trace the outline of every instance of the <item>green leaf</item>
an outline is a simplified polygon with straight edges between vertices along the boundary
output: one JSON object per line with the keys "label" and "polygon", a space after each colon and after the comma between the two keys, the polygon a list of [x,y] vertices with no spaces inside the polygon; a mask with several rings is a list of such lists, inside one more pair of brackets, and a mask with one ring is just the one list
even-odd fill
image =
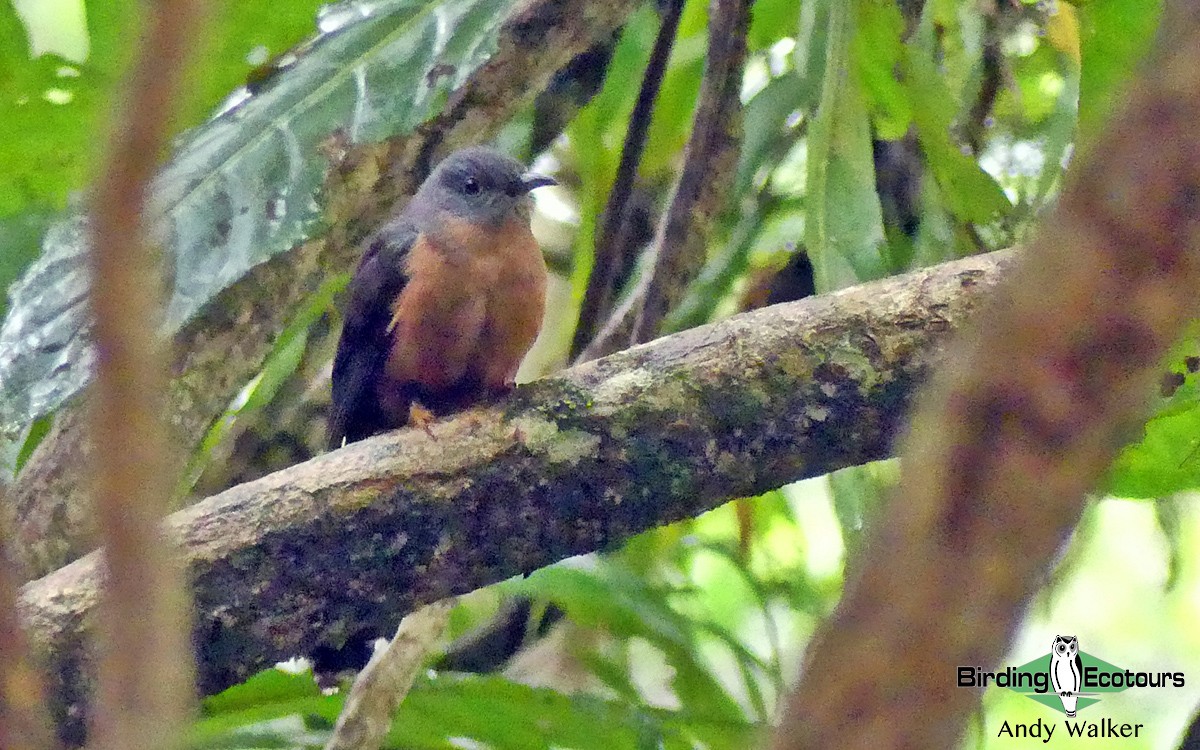
{"label": "green leaf", "polygon": [[865,101],[857,77],[850,73],[850,45],[854,35],[853,9],[847,4],[831,0],[820,0],[805,6],[805,17],[812,13],[812,22],[828,29],[819,106],[810,124],[807,148],[807,199],[805,243],[814,267],[817,291],[826,292],[885,275],[887,266],[879,254],[884,242],[881,211],[876,191],[870,130]]}
{"label": "green leaf", "polygon": [[53,416],[46,416],[34,421],[30,426],[27,434],[22,442],[11,473],[13,477],[20,472],[36,448],[48,433],[53,423]]}
{"label": "green leaf", "polygon": [[1154,415],[1146,423],[1139,439],[1123,449],[1110,468],[1105,488],[1106,492],[1120,497],[1150,499],[1165,497],[1175,493],[1200,487],[1200,374],[1193,371],[1200,368],[1195,358],[1197,330],[1192,330],[1175,348],[1167,360],[1172,365],[1163,368],[1183,377],[1183,383],[1173,388],[1160,400]]}
{"label": "green leaf", "polygon": [[1186,526],[1187,512],[1190,507],[1190,499],[1185,499],[1175,495],[1159,498],[1154,505],[1156,523],[1163,535],[1167,544],[1167,575],[1163,585],[1164,592],[1171,592],[1179,582],[1185,565],[1188,561],[1188,547],[1186,539]]}
{"label": "green leaf", "polygon": [[181,496],[191,491],[211,460],[215,450],[230,434],[236,422],[249,417],[269,404],[285,383],[298,368],[307,349],[309,331],[319,318],[333,307],[333,298],[346,287],[350,279],[349,273],[340,273],[328,279],[311,297],[276,340],[258,375],[249,382],[211,426],[182,473],[177,495]]}
{"label": "green leaf", "polygon": [[272,668],[256,674],[245,682],[204,700],[201,706],[201,718],[194,722],[187,735],[187,746],[193,750],[216,750],[220,748],[258,748],[293,747],[323,744],[323,737],[309,730],[307,716],[317,716],[330,723],[336,720],[344,701],[343,695],[322,695],[310,672],[291,674]]}
{"label": "green leaf", "polygon": [[669,606],[662,592],[650,589],[642,578],[636,577],[616,565],[601,562],[594,571],[559,565],[538,571],[516,586],[524,593],[553,601],[567,612],[573,622],[603,628],[623,638],[642,637],[659,649],[674,669],[672,686],[684,709],[695,714],[726,720],[742,720],[744,714],[700,658],[696,644],[696,626]]}
{"label": "green leaf", "polygon": [[1093,0],[1079,4],[1081,72],[1079,104],[1079,123],[1081,139],[1086,142],[1113,111],[1119,97],[1137,69],[1137,64],[1150,48],[1162,14],[1163,0]]}
{"label": "green leaf", "polygon": [[687,0],[677,36],[647,134],[647,142],[639,172],[646,176],[660,176],[668,180],[673,178],[679,158],[693,129],[694,114],[702,78],[707,45],[707,0]]}
{"label": "green leaf", "polygon": [[843,469],[829,475],[831,495],[834,511],[840,526],[848,560],[855,555],[864,540],[866,527],[883,503],[887,491],[894,482],[894,473],[884,461],[871,464]]}
{"label": "green leaf", "polygon": [[852,41],[851,53],[878,137],[885,140],[894,140],[902,137],[908,130],[912,117],[909,96],[902,82],[897,78],[905,52],[902,39],[905,29],[905,22],[894,0],[858,0],[855,5],[857,30]]}
{"label": "green leaf", "polygon": [[388,738],[388,746],[416,750],[451,747],[447,738],[464,737],[498,748],[537,748],[568,747],[574,750],[608,750],[625,747],[659,747],[688,750],[698,743],[711,748],[745,748],[753,745],[760,727],[744,721],[724,720],[712,715],[669,711],[609,701],[585,695],[567,696],[549,689],[526,687],[497,677],[441,675],[433,679],[422,679],[404,703]]}
{"label": "green leaf", "polygon": [[769,81],[765,87],[751,98],[744,107],[744,131],[733,195],[744,196],[753,190],[756,176],[765,166],[774,164],[782,155],[781,150],[786,150],[787,143],[793,140],[792,130],[788,125],[788,118],[792,113],[810,107],[813,90],[811,83],[793,71],[789,71]]}
{"label": "green leaf", "polygon": [[1150,499],[1200,487],[1200,402],[1182,411],[1172,410],[1154,417],[1147,422],[1144,434],[1139,442],[1124,449],[1118,456],[1112,468],[1106,492],[1121,497]]}
{"label": "green leaf", "polygon": [[948,208],[961,220],[982,224],[993,220],[1011,210],[1011,203],[995,180],[956,144],[949,133],[957,112],[956,100],[931,59],[915,46],[909,46],[909,53],[906,57],[906,81],[912,97],[913,115],[922,148]]}
{"label": "green leaf", "polygon": [[970,101],[977,95],[981,74],[981,58],[987,34],[983,6],[962,0],[928,0],[924,5],[919,25],[909,43],[920,48],[925,55],[940,62],[940,69],[950,90],[959,93],[960,101]]}
{"label": "green leaf", "polygon": [[1064,162],[1069,150],[1073,144],[1077,129],[1080,79],[1077,72],[1072,72],[1067,78],[1054,109],[1045,123],[1044,163],[1033,195],[1033,208],[1037,210],[1044,206],[1052,194],[1053,189],[1059,184],[1065,172]]}
{"label": "green leaf", "polygon": [[[104,120],[119,73],[129,55],[136,29],[132,21],[136,4],[122,0],[96,4],[88,14],[88,45],[53,45],[59,53],[34,56],[33,41],[11,3],[0,4],[0,217],[10,217],[29,209],[57,211],[66,207],[68,193],[82,186],[89,177],[100,135],[106,131]],[[60,8],[42,8],[63,30],[80,22]],[[62,56],[67,51],[77,60]]]}
{"label": "green leaf", "polygon": [[[547,688],[532,688],[493,676],[443,674],[419,678],[404,702],[385,741],[385,747],[409,750],[444,750],[461,746],[461,737],[496,748],[537,748],[568,747],[578,750],[610,750],[615,747],[645,747],[689,750],[699,745],[719,750],[749,747],[765,727],[747,722],[652,708],[637,703],[606,700],[586,695],[568,696]],[[322,746],[343,703],[342,695],[322,696],[309,674],[291,675],[272,669],[261,673],[242,684],[204,701],[202,715],[189,732],[189,748],[226,748]]]}
{"label": "green leaf", "polygon": [[[618,166],[621,148],[638,88],[633,82],[641,80],[658,27],[658,17],[652,8],[644,6],[630,16],[613,53],[604,83],[600,90],[567,127],[566,131],[580,184],[576,193],[580,215],[573,253],[575,259],[571,277],[572,290],[576,308],[581,304],[593,266],[599,221]],[[573,318],[578,318],[576,309],[568,313]]]}
{"label": "green leaf", "polygon": [[[107,119],[136,41],[138,4],[129,0],[88,0],[79,11],[87,17],[78,61],[54,53],[32,59],[27,32],[10,3],[0,4],[0,218],[34,205],[44,205],[57,210],[64,209],[69,192],[82,188],[91,177],[107,127]],[[245,81],[255,66],[247,59],[250,54],[278,55],[315,31],[314,18],[322,0],[299,0],[282,4],[255,0],[240,3],[227,0],[215,4],[198,44],[187,79],[190,84],[178,92],[176,128],[190,127],[203,121],[228,93]],[[79,20],[61,4],[48,10],[55,31],[70,36]],[[53,101],[46,98],[46,91],[57,91]]]}
{"label": "green leaf", "polygon": [[205,717],[232,713],[321,696],[321,692],[310,672],[295,674],[272,668],[258,673],[243,683],[229,688],[219,694],[206,698],[202,704],[202,712]]}
{"label": "green leaf", "polygon": [[768,48],[783,37],[791,36],[798,25],[802,3],[791,0],[756,0],[752,7],[752,14],[748,37],[748,49],[753,52]]}

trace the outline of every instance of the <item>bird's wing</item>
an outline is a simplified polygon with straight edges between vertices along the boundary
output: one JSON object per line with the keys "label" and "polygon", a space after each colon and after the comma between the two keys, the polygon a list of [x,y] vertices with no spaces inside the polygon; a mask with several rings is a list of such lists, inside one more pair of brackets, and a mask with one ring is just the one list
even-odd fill
{"label": "bird's wing", "polygon": [[420,233],[409,224],[402,222],[390,225],[373,236],[349,286],[343,328],[333,366],[332,381],[332,406],[328,423],[328,436],[330,449],[370,436],[385,428],[375,387],[382,377],[390,346],[388,328],[392,313],[392,305],[408,281],[405,271],[405,259]]}

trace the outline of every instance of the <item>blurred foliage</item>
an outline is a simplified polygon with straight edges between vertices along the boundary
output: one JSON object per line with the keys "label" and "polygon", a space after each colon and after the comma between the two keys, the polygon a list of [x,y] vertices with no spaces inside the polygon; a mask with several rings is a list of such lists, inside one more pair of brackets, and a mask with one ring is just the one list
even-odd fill
{"label": "blurred foliage", "polygon": [[[62,210],[70,193],[84,186],[99,155],[97,133],[104,133],[122,70],[128,63],[137,35],[138,4],[132,0],[55,0],[51,2],[0,5],[0,165],[0,219],[31,209]],[[210,115],[214,108],[270,57],[280,55],[315,31],[315,13],[323,3],[311,0],[278,4],[226,0],[210,5],[207,33],[200,36],[187,88],[179,92],[178,130],[196,125]],[[53,51],[30,60],[33,40]],[[49,34],[31,34],[33,30],[48,29]]]}
{"label": "blurred foliage", "polygon": [[1126,447],[1111,467],[1106,491],[1122,497],[1148,499],[1162,498],[1200,486],[1200,374],[1200,330],[1194,324],[1192,330],[1167,358],[1164,364],[1156,413],[1145,425],[1139,440]]}
{"label": "blurred foliage", "polygon": [[[732,200],[716,229],[703,272],[667,324],[677,330],[739,311],[756,279],[777,272],[795,253],[808,253],[820,292],[1025,240],[1053,202],[1073,153],[1107,120],[1154,34],[1162,4],[1151,0],[1000,1],[757,0],[743,90],[744,138]],[[838,599],[844,576],[898,468],[885,461],[734,502],[704,516],[642,535],[615,552],[578,558],[465,597],[451,618],[451,640],[485,626],[512,596],[532,599],[524,649],[494,675],[431,673],[420,680],[398,715],[387,747],[747,747],[770,724],[812,632]],[[1187,625],[1200,613],[1187,591],[1200,582],[1200,517],[1187,501],[1200,479],[1200,363],[1193,334],[1167,361],[1156,415],[1114,464],[1105,491],[1142,501],[1099,500],[1081,524],[1012,650],[1014,664],[1044,653],[1055,631],[1076,632],[1087,650],[1122,664],[1200,670],[1200,635]],[[0,282],[7,284],[35,257],[48,223],[86,183],[132,35],[133,2],[57,1],[42,10],[63,19],[54,52],[31,57],[34,23],[8,5],[0,6]],[[658,21],[658,5],[647,1],[594,63],[575,90],[599,86],[583,109],[518,115],[497,140],[556,174],[561,186],[538,196],[537,229],[557,271],[546,331],[522,374],[529,378],[562,364],[591,266],[596,232]],[[278,467],[246,454],[242,438],[258,435],[256,452],[290,429],[294,460],[316,449],[305,429],[285,416],[326,393],[324,369],[345,269],[330,269],[330,283],[304,304],[261,372],[213,425],[180,485],[210,491]],[[344,694],[322,694],[308,674],[269,670],[206,702],[191,739],[196,748],[317,747],[327,738]],[[272,4],[250,0],[214,8],[178,126],[196,126],[232,89],[263,74],[262,64],[314,32],[317,3]],[[637,186],[636,219],[651,229],[665,203],[690,129],[704,59],[708,3],[688,0],[654,116]],[[1160,746],[1171,740],[1190,710],[1185,696],[1154,697],[1153,706],[1123,693],[1105,703],[1156,722],[1132,747]],[[1033,702],[992,689],[967,745],[997,745],[998,722],[1038,718]],[[542,154],[527,154],[535,122],[567,122],[564,133]],[[22,461],[49,423],[41,421],[16,459]],[[70,20],[86,20],[85,45],[70,34]],[[536,107],[563,106],[549,96]]]}

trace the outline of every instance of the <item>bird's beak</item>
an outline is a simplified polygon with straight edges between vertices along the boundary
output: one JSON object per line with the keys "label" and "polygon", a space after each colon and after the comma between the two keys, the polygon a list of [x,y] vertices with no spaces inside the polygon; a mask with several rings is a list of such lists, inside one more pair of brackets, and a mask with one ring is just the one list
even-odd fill
{"label": "bird's beak", "polygon": [[557,185],[557,181],[551,177],[531,172],[522,175],[521,180],[521,186],[527,192],[531,191],[539,187]]}

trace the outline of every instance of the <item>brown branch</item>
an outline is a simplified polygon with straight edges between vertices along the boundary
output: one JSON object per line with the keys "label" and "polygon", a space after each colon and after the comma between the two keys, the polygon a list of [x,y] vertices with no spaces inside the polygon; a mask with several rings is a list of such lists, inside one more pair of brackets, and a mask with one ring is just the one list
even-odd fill
{"label": "brown branch", "polygon": [[444,634],[456,596],[424,606],[404,617],[387,646],[377,651],[355,679],[331,737],[324,750],[376,750],[382,746],[397,711],[410,690],[417,674],[437,641]]}
{"label": "brown branch", "polygon": [[615,351],[629,344],[647,341],[657,335],[663,319],[682,299],[688,285],[699,275],[705,260],[705,249],[717,218],[728,203],[728,193],[736,173],[741,127],[740,93],[751,0],[715,0],[710,23],[705,71],[691,137],[684,153],[684,164],[653,245],[653,266],[626,303],[613,316],[579,358],[584,361]]}
{"label": "brown branch", "polygon": [[9,750],[50,750],[56,746],[50,728],[49,717],[44,704],[44,679],[30,657],[28,642],[17,612],[18,585],[16,571],[7,552],[7,530],[0,521],[0,662],[3,666],[3,677],[0,681],[0,747]]}
{"label": "brown branch", "polygon": [[615,284],[627,253],[629,200],[647,137],[655,103],[665,72],[685,3],[681,0],[670,0],[664,13],[659,31],[646,67],[640,91],[631,115],[616,175],[609,196],[599,237],[595,244],[593,268],[589,277],[568,358],[574,360],[592,340],[605,316],[610,313]]}
{"label": "brown branch", "polygon": [[964,122],[965,139],[973,154],[978,155],[982,153],[988,128],[987,122],[990,117],[1004,81],[1005,69],[1005,61],[1002,48],[1003,35],[999,16],[1007,10],[1002,2],[990,12],[983,14],[983,43],[980,60],[980,83],[979,90]]}
{"label": "brown branch", "polygon": [[1196,290],[1200,285],[1200,134],[1195,127],[1200,111],[1195,72],[1200,63],[1200,5],[1177,2],[1156,53],[1105,134],[1082,152],[1055,211],[1045,221],[1036,240],[968,336],[956,343],[934,383],[923,397],[904,447],[903,478],[865,546],[866,554],[836,610],[812,644],[800,683],[774,742],[776,748],[950,747],[956,745],[979,692],[954,686],[956,665],[996,668],[1034,595],[1082,512],[1087,496],[1122,444],[1131,437],[1154,391],[1162,356],[1200,310]]}
{"label": "brown branch", "polygon": [[[172,407],[168,441],[176,460],[168,474],[174,477],[213,421],[248,380],[257,373],[276,338],[301,304],[329,278],[330,269],[351,269],[357,259],[358,240],[419,184],[434,158],[459,146],[485,140],[543,87],[552,74],[597,41],[608,38],[637,4],[632,0],[597,3],[586,0],[526,0],[501,27],[497,52],[450,100],[445,111],[410,136],[358,147],[336,168],[326,188],[326,218],[333,231],[262,264],[214,301],[174,339],[168,402]],[[10,493],[11,515],[18,520],[13,554],[32,577],[45,574],[94,548],[82,471],[89,454],[83,426],[83,408],[77,404],[60,411],[50,434],[34,453]]]}
{"label": "brown branch", "polygon": [[[199,682],[204,693],[221,689],[280,659],[341,643],[363,630],[387,631],[402,615],[424,604],[535,569],[574,554],[611,547],[639,531],[701,513],[733,497],[752,496],[794,480],[885,457],[911,391],[941,340],[971,312],[981,290],[995,284],[1008,253],[968,259],[821,297],[763,309],[677,334],[518,388],[509,402],[432,425],[433,437],[420,430],[381,435],[219,494],[172,516],[171,527],[180,540],[195,591]],[[50,671],[56,721],[69,724],[86,702],[92,659],[85,647],[99,574],[93,554],[25,587],[21,607]]]}
{"label": "brown branch", "polygon": [[182,571],[160,528],[172,492],[165,426],[161,416],[166,379],[165,362],[154,324],[161,310],[161,254],[150,247],[142,221],[146,190],[170,131],[171,105],[183,81],[184,63],[199,22],[199,5],[191,0],[162,0],[147,6],[146,31],[128,84],[125,107],[117,118],[104,169],[93,196],[90,300],[97,356],[90,431],[95,444],[105,447],[93,456],[95,514],[105,547],[104,566],[106,581],[98,630],[104,656],[99,663],[98,696],[91,719],[92,747],[124,750],[178,746],[193,694],[187,605]]}

